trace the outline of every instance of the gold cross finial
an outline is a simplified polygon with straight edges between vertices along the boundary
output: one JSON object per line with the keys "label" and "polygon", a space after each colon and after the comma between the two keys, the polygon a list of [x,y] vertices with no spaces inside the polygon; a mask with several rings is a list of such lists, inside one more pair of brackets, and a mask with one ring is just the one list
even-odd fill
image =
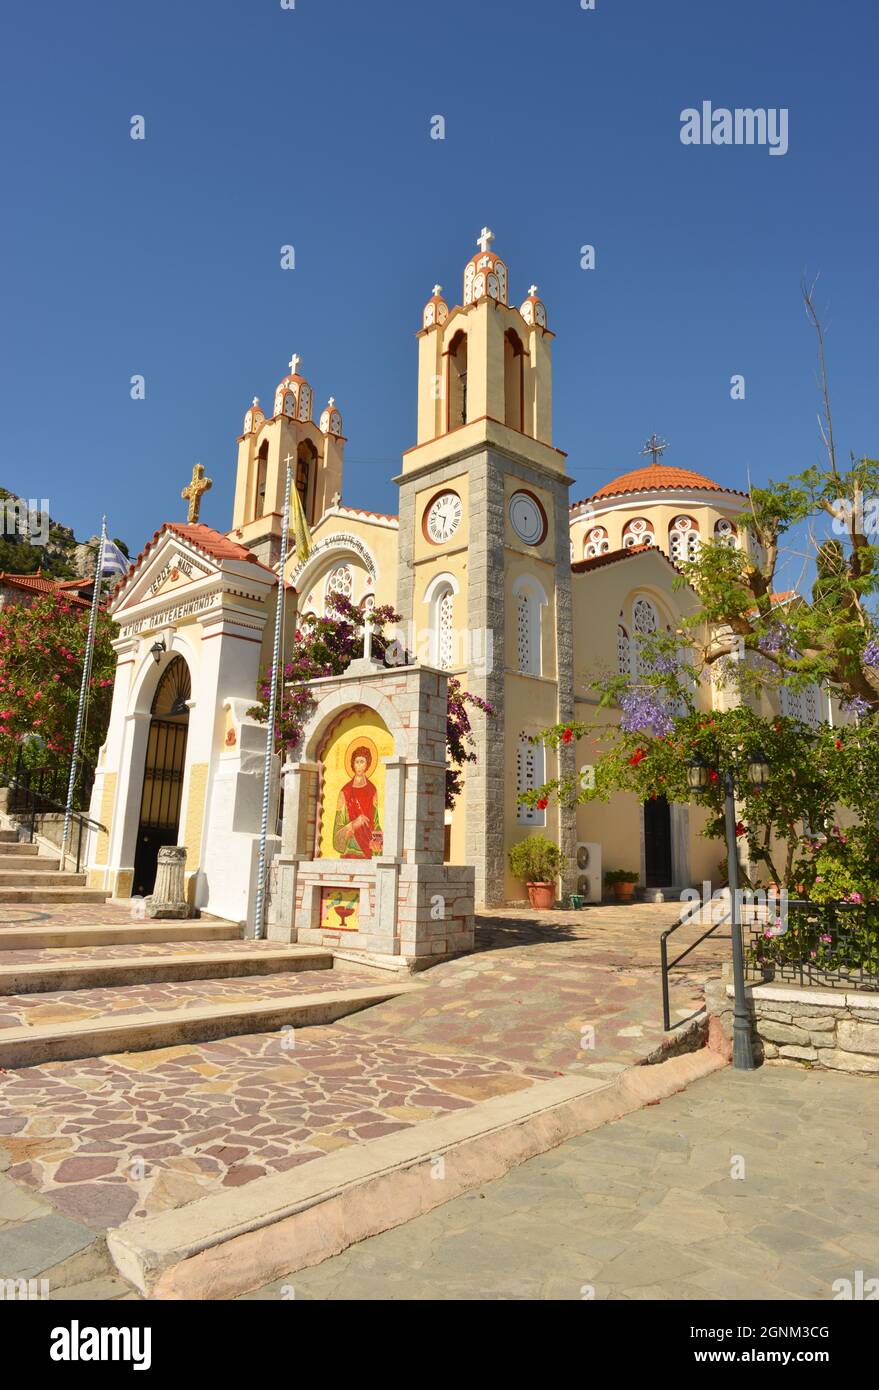
{"label": "gold cross finial", "polygon": [[181,497],[189,502],[188,519],[189,524],[198,523],[202,495],[212,487],[212,480],[204,477],[204,465],[199,463],[194,465],[190,484],[182,490]]}

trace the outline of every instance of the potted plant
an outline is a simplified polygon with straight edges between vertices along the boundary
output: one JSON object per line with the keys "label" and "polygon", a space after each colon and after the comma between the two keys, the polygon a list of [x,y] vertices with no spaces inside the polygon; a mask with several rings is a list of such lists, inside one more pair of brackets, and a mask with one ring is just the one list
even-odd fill
{"label": "potted plant", "polygon": [[556,880],[566,861],[557,844],[538,834],[533,834],[513,845],[509,855],[509,862],[512,873],[525,882],[531,906],[536,910],[552,909],[556,898]]}
{"label": "potted plant", "polygon": [[605,871],[604,878],[605,886],[612,888],[614,897],[617,901],[628,902],[632,900],[635,886],[638,882],[640,876],[637,872],[620,869]]}

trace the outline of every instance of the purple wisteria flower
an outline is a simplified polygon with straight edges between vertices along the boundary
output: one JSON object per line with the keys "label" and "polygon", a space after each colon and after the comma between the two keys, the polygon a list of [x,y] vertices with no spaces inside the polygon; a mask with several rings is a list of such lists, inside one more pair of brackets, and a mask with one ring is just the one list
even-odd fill
{"label": "purple wisteria flower", "polygon": [[620,697],[620,705],[623,712],[620,727],[625,732],[651,731],[657,737],[666,737],[674,731],[674,720],[668,708],[658,697],[654,691],[640,690],[628,691]]}
{"label": "purple wisteria flower", "polygon": [[776,654],[781,653],[791,659],[796,659],[799,654],[792,640],[791,629],[788,624],[781,622],[774,622],[758,640],[758,646],[761,652],[768,654]]}
{"label": "purple wisteria flower", "polygon": [[859,718],[863,717],[870,713],[873,707],[870,702],[858,695],[855,695],[843,702],[841,707]]}
{"label": "purple wisteria flower", "polygon": [[864,665],[874,667],[879,665],[879,640],[873,639],[863,648],[862,659]]}

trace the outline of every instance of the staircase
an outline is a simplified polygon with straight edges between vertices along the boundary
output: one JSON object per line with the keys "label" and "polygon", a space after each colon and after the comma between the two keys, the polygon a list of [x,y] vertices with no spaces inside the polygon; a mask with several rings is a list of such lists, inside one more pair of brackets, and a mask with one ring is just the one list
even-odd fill
{"label": "staircase", "polygon": [[0,832],[0,904],[24,902],[35,906],[16,920],[0,906],[0,1068],[8,1069],[167,1047],[191,1048],[198,1043],[242,1035],[325,1024],[418,987],[389,971],[335,961],[332,950],[243,939],[241,924],[209,918],[180,921],[145,921],[129,918],[121,905],[108,904],[93,914],[104,921],[83,922],[83,912],[57,905],[106,901],[103,891],[87,897],[78,875],[63,873],[31,845],[17,845],[11,832]]}
{"label": "staircase", "polygon": [[41,853],[39,845],[19,842],[17,830],[0,830],[0,921],[4,904],[40,903],[48,905],[56,903],[104,903],[107,895],[104,891],[86,887],[87,877],[85,873],[75,873],[60,869],[60,858]]}

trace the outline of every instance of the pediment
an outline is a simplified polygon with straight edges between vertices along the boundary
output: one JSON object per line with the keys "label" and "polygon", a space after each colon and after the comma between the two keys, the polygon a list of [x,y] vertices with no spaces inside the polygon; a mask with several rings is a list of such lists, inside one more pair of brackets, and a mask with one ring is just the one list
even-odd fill
{"label": "pediment", "polygon": [[167,530],[157,541],[142,564],[137,574],[111,606],[112,615],[119,621],[122,614],[157,600],[181,597],[196,586],[203,587],[205,582],[222,574],[221,564],[200,552],[185,539]]}

